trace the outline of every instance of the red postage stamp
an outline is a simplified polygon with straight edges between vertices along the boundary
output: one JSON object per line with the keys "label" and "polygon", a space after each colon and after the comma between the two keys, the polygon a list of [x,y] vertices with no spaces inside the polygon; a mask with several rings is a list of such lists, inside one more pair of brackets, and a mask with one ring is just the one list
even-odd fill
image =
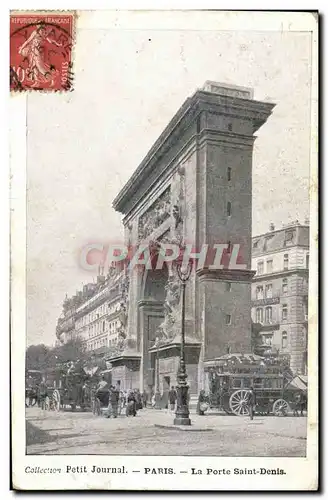
{"label": "red postage stamp", "polygon": [[10,89],[16,91],[32,90],[61,91],[67,91],[72,90],[73,83],[72,60],[75,15],[71,12],[56,13],[48,12],[33,12],[29,13],[11,13],[10,18]]}

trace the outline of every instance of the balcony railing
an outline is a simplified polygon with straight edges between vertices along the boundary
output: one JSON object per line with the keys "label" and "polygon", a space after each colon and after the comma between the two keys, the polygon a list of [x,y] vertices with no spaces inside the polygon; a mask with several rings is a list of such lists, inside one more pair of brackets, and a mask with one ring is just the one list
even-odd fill
{"label": "balcony railing", "polygon": [[63,321],[57,324],[57,332],[60,334],[69,331],[73,329],[75,325],[75,321],[74,318],[70,318],[68,319]]}
{"label": "balcony railing", "polygon": [[256,306],[254,307],[261,306],[266,306],[270,305],[279,304],[280,302],[280,296],[274,295],[276,296],[264,298],[252,300],[252,306]]}
{"label": "balcony railing", "polygon": [[280,326],[280,323],[278,319],[273,319],[270,321],[264,321],[259,324],[261,324],[261,328],[260,330],[261,332],[264,331],[279,330]]}

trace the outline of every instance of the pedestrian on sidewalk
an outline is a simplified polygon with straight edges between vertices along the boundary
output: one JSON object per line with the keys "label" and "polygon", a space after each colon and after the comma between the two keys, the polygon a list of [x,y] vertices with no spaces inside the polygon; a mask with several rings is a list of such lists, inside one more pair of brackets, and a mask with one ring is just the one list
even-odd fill
{"label": "pedestrian on sidewalk", "polygon": [[120,397],[119,401],[120,405],[120,414],[126,406],[127,402],[127,392],[125,391],[120,391]]}
{"label": "pedestrian on sidewalk", "polygon": [[127,400],[126,415],[127,417],[131,415],[136,416],[137,412],[136,404],[136,400],[134,391],[130,390],[128,394]]}
{"label": "pedestrian on sidewalk", "polygon": [[177,399],[177,394],[174,386],[172,386],[168,394],[169,406],[171,411],[174,411]]}
{"label": "pedestrian on sidewalk", "polygon": [[247,406],[250,418],[250,420],[253,420],[254,416],[254,409],[256,405],[256,395],[253,387],[251,387],[247,395]]}
{"label": "pedestrian on sidewalk", "polygon": [[47,386],[44,378],[42,380],[39,386],[38,397],[38,399],[40,403],[41,409],[44,410],[45,408],[45,402],[47,395]]}
{"label": "pedestrian on sidewalk", "polygon": [[203,416],[205,412],[208,408],[208,399],[205,393],[205,390],[201,390],[199,394],[197,405],[197,409],[196,410],[197,414]]}
{"label": "pedestrian on sidewalk", "polygon": [[109,401],[107,411],[107,418],[114,417],[112,418],[117,418],[118,409],[119,395],[119,391],[113,386],[111,386],[109,393]]}
{"label": "pedestrian on sidewalk", "polygon": [[142,397],[139,389],[135,389],[134,391],[135,395],[136,407],[137,410],[141,410],[143,407]]}
{"label": "pedestrian on sidewalk", "polygon": [[143,407],[146,408],[147,406],[148,394],[146,390],[144,390],[143,393]]}

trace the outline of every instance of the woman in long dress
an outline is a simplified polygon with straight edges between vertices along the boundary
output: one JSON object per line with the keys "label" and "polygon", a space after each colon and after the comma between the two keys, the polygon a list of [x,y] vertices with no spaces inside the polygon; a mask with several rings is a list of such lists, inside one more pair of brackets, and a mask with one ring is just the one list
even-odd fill
{"label": "woman in long dress", "polygon": [[19,54],[28,60],[28,70],[27,77],[29,80],[34,82],[32,86],[48,82],[51,82],[52,87],[54,84],[54,78],[58,71],[53,68],[47,63],[45,62],[43,54],[44,44],[46,41],[59,47],[63,45],[48,37],[47,28],[41,24],[36,27],[29,37],[19,48]]}
{"label": "woman in long dress", "polygon": [[206,395],[204,390],[201,390],[199,395],[197,404],[197,408],[196,410],[198,415],[202,415],[203,416],[208,407],[208,399]]}

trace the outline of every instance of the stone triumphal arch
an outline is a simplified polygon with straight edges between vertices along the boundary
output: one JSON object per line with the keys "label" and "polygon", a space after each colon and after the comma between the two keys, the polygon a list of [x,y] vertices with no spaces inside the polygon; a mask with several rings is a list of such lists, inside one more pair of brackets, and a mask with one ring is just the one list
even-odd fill
{"label": "stone triumphal arch", "polygon": [[[239,255],[235,265],[216,269],[205,265],[198,269],[194,266],[186,290],[186,362],[191,395],[205,386],[204,363],[228,352],[250,352],[251,326],[251,280],[254,274],[251,267],[252,165],[254,134],[266,121],[273,108],[273,104],[253,100],[252,90],[215,83],[207,82],[202,90],[195,92],[180,108],[130,179],[114,200],[113,207],[124,214],[125,245],[136,247],[142,242],[155,249],[164,243],[191,244],[198,251],[205,243],[211,248],[218,244],[227,244],[225,252],[229,253],[234,245],[239,244]],[[126,276],[126,328],[120,351],[111,360],[113,379],[130,380],[130,384],[143,390],[154,390],[157,381],[162,391],[175,384],[179,358],[181,314],[180,307],[180,290],[178,278],[172,267],[164,265],[161,269],[147,269],[143,266],[132,266]]]}

